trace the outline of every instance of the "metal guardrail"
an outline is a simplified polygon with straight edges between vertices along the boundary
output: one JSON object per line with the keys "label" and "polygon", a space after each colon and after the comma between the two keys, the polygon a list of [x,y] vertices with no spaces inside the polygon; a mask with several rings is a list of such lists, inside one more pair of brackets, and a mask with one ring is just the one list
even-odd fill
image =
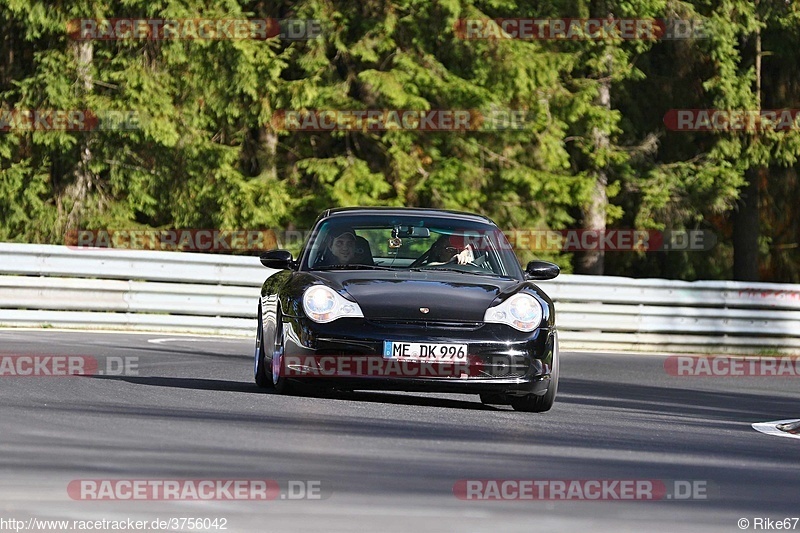
{"label": "metal guardrail", "polygon": [[[74,249],[62,246],[0,243],[0,326],[120,329],[238,335],[254,335],[259,286],[273,271],[263,268],[256,257],[107,249]],[[560,338],[565,349],[762,353],[777,351],[800,354],[800,285],[709,281],[689,282],[666,280],[564,275],[539,284],[555,300]]]}
{"label": "metal guardrail", "polygon": [[82,327],[240,335],[253,335],[260,286],[271,271],[263,267],[256,257],[108,249],[78,249],[62,246],[0,243],[0,325],[20,326]]}

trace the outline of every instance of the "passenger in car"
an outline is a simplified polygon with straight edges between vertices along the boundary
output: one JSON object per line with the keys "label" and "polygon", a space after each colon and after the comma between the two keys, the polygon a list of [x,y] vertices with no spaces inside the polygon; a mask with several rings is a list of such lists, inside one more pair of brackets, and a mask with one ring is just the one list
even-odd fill
{"label": "passenger in car", "polygon": [[330,258],[331,264],[350,264],[355,259],[356,243],[356,238],[354,232],[349,229],[342,229],[331,235],[329,248],[331,257]]}

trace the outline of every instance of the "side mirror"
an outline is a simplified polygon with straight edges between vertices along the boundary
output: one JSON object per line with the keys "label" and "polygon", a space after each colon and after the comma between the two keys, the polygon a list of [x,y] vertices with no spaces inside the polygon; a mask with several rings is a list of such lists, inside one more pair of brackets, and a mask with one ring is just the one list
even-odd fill
{"label": "side mirror", "polygon": [[260,255],[261,264],[266,267],[281,270],[294,268],[294,261],[291,252],[284,250],[271,250]]}
{"label": "side mirror", "polygon": [[529,262],[525,271],[526,278],[530,280],[545,280],[552,279],[558,276],[560,272],[560,268],[556,264],[545,261],[532,261]]}

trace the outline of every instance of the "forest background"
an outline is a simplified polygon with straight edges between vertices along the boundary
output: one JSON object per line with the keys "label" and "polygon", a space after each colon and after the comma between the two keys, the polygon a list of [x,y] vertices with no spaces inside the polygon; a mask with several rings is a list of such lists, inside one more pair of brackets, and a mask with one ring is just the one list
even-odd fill
{"label": "forest background", "polygon": [[[554,260],[567,272],[681,279],[725,279],[800,282],[800,187],[798,183],[800,128],[698,131],[676,131],[665,118],[680,109],[773,110],[800,108],[800,8],[794,0],[721,1],[305,0],[294,2],[163,0],[54,1],[0,0],[0,113],[6,125],[0,129],[0,241],[63,244],[70,231],[133,228],[309,229],[322,209],[339,206],[420,206],[474,211],[491,217],[503,230],[634,229],[672,232],[701,231],[714,237],[714,248],[694,251],[565,252],[518,249],[522,262],[535,257]],[[527,119],[522,127],[453,131],[387,130],[294,131],[276,126],[282,112],[311,110],[441,110],[522,111]],[[224,39],[79,39],[72,33],[76,19],[267,19],[314,21],[321,31],[314,38]],[[685,20],[694,30],[681,37],[516,39],[491,31],[483,38],[465,38],[464,21],[507,19],[589,19]],[[14,114],[34,109],[132,113],[139,119],[136,128],[44,131],[8,126]]]}

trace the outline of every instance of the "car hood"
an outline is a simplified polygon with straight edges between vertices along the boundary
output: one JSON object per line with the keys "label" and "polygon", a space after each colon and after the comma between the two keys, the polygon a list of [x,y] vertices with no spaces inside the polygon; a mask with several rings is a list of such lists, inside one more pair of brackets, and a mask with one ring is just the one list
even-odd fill
{"label": "car hood", "polygon": [[[333,288],[346,291],[359,305],[366,318],[387,319],[477,322],[482,321],[486,310],[501,293],[515,290],[522,283],[517,280],[476,275],[455,272],[371,271],[315,272],[315,276]],[[422,308],[429,310],[423,313]]]}

